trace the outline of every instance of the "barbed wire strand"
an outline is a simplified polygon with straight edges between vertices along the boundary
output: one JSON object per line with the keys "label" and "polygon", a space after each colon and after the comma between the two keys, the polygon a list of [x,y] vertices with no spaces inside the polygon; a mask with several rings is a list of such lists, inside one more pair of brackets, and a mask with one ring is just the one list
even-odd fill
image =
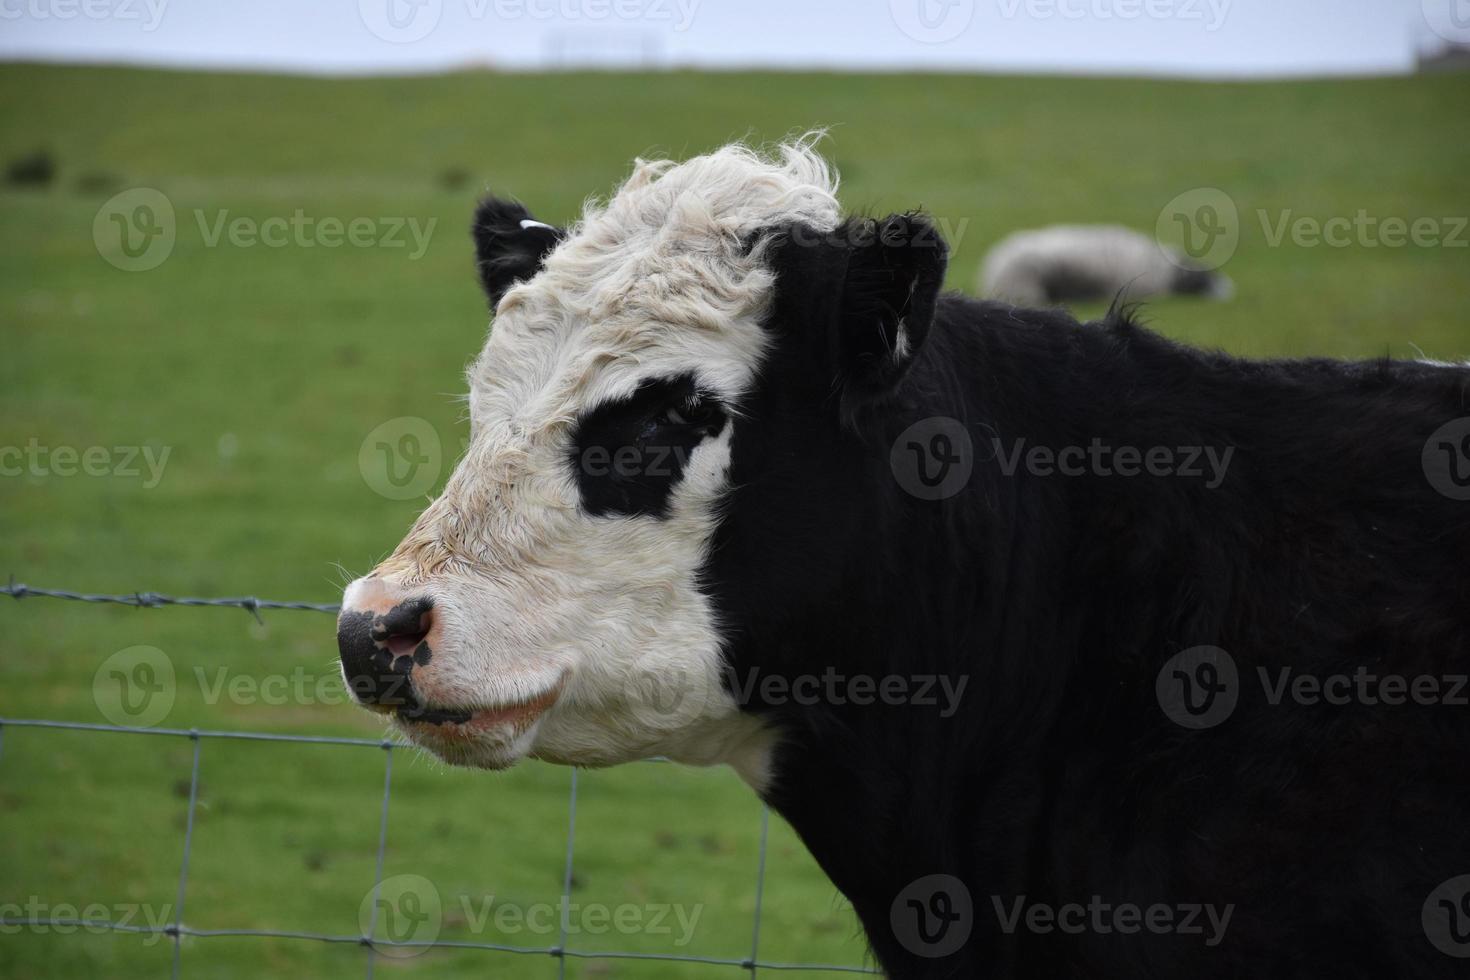
{"label": "barbed wire strand", "polygon": [[[759,961],[759,946],[769,829],[769,807],[762,808],[751,956],[738,959],[682,954],[568,950],[570,895],[574,879],[576,811],[578,789],[577,770],[573,768],[570,783],[566,861],[564,870],[560,936],[555,947],[525,947],[454,940],[391,941],[375,939],[379,894],[383,876],[391,798],[393,749],[398,745],[390,740],[238,731],[137,727],[95,723],[0,717],[0,740],[6,727],[181,737],[190,739],[193,746],[189,797],[181,865],[173,922],[165,926],[143,926],[65,918],[27,919],[0,917],[0,926],[29,928],[95,928],[104,931],[165,935],[173,940],[172,978],[182,977],[182,938],[250,937],[361,945],[367,948],[367,978],[372,980],[375,960],[381,949],[442,948],[553,956],[559,960],[558,976],[564,978],[566,959],[661,961],[739,967],[755,977],[759,970],[877,975],[877,971],[858,966]],[[202,743],[206,739],[370,747],[385,751],[384,785],[369,924],[365,935],[355,936],[263,929],[194,929],[183,922],[200,775]],[[264,600],[254,597],[218,598],[179,597],[150,592],[99,594],[68,590],[32,588],[11,578],[0,594],[18,599],[41,597],[92,603],[120,604],[144,608],[189,607],[242,608],[260,621],[260,609],[311,611],[336,614],[340,606],[310,602]]]}
{"label": "barbed wire strand", "polygon": [[161,608],[169,606],[194,607],[230,607],[243,609],[251,613],[259,623],[263,621],[258,613],[262,610],[295,610],[337,614],[341,605],[295,601],[266,600],[251,596],[210,598],[172,596],[150,591],[127,594],[95,594],[76,591],[38,588],[18,583],[11,577],[8,584],[0,587],[0,595],[8,595],[18,600],[32,597],[53,598],[99,604],[118,604],[144,608]]}

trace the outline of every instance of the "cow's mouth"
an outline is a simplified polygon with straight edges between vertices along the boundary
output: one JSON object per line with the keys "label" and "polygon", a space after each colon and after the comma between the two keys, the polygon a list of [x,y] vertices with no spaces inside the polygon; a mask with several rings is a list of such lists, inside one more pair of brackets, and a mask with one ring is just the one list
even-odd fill
{"label": "cow's mouth", "polygon": [[564,684],[564,677],[545,693],[524,701],[485,707],[444,707],[417,705],[407,705],[397,708],[393,715],[400,723],[418,730],[425,730],[420,726],[432,726],[444,734],[471,734],[505,726],[524,728],[550,708],[561,695]]}
{"label": "cow's mouth", "polygon": [[434,725],[467,723],[475,717],[475,712],[467,709],[444,709],[416,706],[412,707],[399,707],[394,714],[400,721],[408,723],[420,723]]}

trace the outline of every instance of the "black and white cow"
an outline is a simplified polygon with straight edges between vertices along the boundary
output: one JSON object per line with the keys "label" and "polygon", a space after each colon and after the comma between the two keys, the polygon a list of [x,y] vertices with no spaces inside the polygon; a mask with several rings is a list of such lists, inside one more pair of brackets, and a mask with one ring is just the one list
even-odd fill
{"label": "black and white cow", "polygon": [[347,589],[338,635],[345,674],[361,700],[444,761],[499,770],[525,757],[596,767],[658,755],[694,764],[728,763],[792,824],[861,918],[877,961],[891,977],[1462,977],[1469,948],[1470,827],[1470,574],[1470,370],[1407,362],[1248,361],[1182,347],[1115,315],[1100,325],[941,293],[947,248],[924,217],[844,218],[829,167],[802,141],[765,155],[737,145],[682,163],[642,163],[614,195],[564,232],[536,221],[517,204],[488,200],[475,219],[479,267],[495,313],[492,332],[469,372],[471,441],[453,476],[389,559]]}

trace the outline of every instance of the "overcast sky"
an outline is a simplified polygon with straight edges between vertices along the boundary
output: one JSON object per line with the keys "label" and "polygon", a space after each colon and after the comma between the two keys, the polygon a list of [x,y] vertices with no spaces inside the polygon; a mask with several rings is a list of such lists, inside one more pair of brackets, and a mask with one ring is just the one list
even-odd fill
{"label": "overcast sky", "polygon": [[1212,76],[1396,73],[1412,70],[1417,52],[1451,39],[1470,43],[1470,0],[0,0],[0,57],[345,73],[434,71],[471,65],[527,70],[584,65],[837,68],[1128,73]]}

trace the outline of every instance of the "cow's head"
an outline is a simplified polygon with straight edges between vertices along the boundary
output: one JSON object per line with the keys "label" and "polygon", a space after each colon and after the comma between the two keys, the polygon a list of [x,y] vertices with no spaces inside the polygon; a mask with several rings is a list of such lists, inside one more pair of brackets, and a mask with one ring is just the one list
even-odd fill
{"label": "cow's head", "polygon": [[679,164],[642,162],[616,193],[565,232],[537,221],[521,206],[493,199],[482,204],[473,225],[480,273],[494,311],[493,330],[469,371],[471,440],[452,477],[387,561],[347,588],[338,639],[347,682],[365,705],[392,717],[412,740],[452,763],[500,769],[527,755],[577,765],[605,765],[659,754],[700,764],[726,760],[757,780],[770,737],[761,722],[741,711],[724,683],[722,651],[727,639],[706,572],[717,530],[732,501],[732,460],[742,440],[768,447],[782,417],[749,418],[745,410],[774,356],[810,362],[781,369],[788,415],[837,434],[858,407],[892,391],[924,343],[944,269],[946,250],[927,224],[913,215],[843,221],[835,198],[836,178],[806,140],[764,155],[738,145]]}

